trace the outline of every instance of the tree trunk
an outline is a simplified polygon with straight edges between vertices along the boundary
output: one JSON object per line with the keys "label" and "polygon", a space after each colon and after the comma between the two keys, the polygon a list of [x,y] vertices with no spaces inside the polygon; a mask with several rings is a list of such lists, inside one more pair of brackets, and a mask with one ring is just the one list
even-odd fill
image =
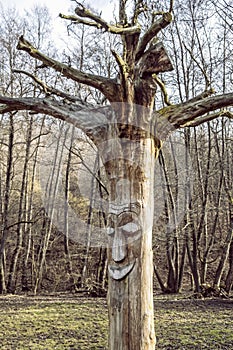
{"label": "tree trunk", "polygon": [[9,232],[9,217],[8,219],[9,209],[10,194],[12,175],[13,152],[14,138],[14,121],[13,114],[10,114],[10,121],[9,134],[8,147],[7,162],[7,166],[5,184],[5,188],[3,208],[2,226],[1,230],[0,253],[0,293],[3,294],[7,292],[6,284],[5,267],[6,269],[5,258],[5,245]]}
{"label": "tree trunk", "polygon": [[156,265],[154,265],[154,273],[158,281],[160,287],[163,293],[168,293],[167,287],[165,285],[159,273]]}
{"label": "tree trunk", "polygon": [[[43,276],[44,269],[46,261],[46,256],[52,231],[53,219],[55,215],[61,215],[61,213],[55,210],[55,200],[58,188],[59,177],[61,170],[61,164],[62,164],[66,138],[67,134],[67,129],[64,131],[64,124],[63,122],[59,131],[59,140],[54,151],[51,146],[50,151],[53,157],[53,170],[50,178],[43,174],[43,182],[47,183],[43,185],[46,190],[44,201],[47,213],[50,220],[49,221],[44,217],[43,230],[42,228],[43,235],[40,246],[37,261],[37,268],[35,281],[34,292],[35,296],[40,289]],[[63,137],[63,132],[65,133]],[[46,159],[44,161],[46,164]]]}
{"label": "tree trunk", "polygon": [[99,258],[98,267],[96,273],[96,277],[97,293],[98,295],[102,295],[105,292],[106,288],[107,267],[107,255],[106,248],[100,248],[99,253]]}
{"label": "tree trunk", "polygon": [[[34,259],[33,252],[33,232],[32,225],[28,225],[26,238],[24,244],[22,267],[22,275],[21,280],[22,292],[27,292],[32,289],[33,283],[33,279],[34,267],[33,263]],[[33,215],[33,209],[34,191],[36,183],[36,169],[38,160],[40,141],[41,143],[41,136],[44,124],[45,118],[44,116],[41,122],[40,130],[34,150],[34,156],[31,175],[31,183],[28,196],[29,196],[28,200],[27,221],[32,223]],[[31,255],[31,261],[29,260]]]}
{"label": "tree trunk", "polygon": [[214,282],[214,286],[216,287],[220,287],[221,280],[226,264],[228,258],[233,235],[233,227],[230,227],[230,228],[225,241],[222,249],[222,253],[220,259],[217,269],[215,273]]}
{"label": "tree trunk", "polygon": [[187,221],[191,224],[186,229],[186,242],[187,254],[190,267],[195,287],[195,292],[199,293],[200,291],[200,279],[198,265],[198,251],[197,238],[195,229],[194,224],[194,219],[192,214],[192,210],[193,206],[192,205],[192,200],[189,205],[189,211],[187,215]]}
{"label": "tree trunk", "polygon": [[[16,287],[16,281],[17,277],[16,275],[18,262],[20,255],[22,251],[23,243],[23,233],[25,232],[25,224],[23,224],[22,226],[22,221],[25,219],[26,211],[24,211],[24,205],[25,205],[24,201],[27,201],[26,196],[27,181],[28,165],[30,157],[31,142],[32,132],[33,118],[31,115],[29,122],[27,133],[26,147],[25,154],[23,170],[21,187],[20,192],[19,204],[18,215],[18,221],[16,230],[17,236],[17,241],[15,249],[12,258],[9,271],[9,276],[7,285],[7,289],[8,293],[15,293]],[[23,229],[23,225],[24,225],[24,231]]]}
{"label": "tree trunk", "polygon": [[[86,239],[85,250],[84,263],[83,263],[81,279],[81,287],[84,288],[86,284],[88,275],[88,265],[90,257],[91,237],[92,232],[92,228],[91,224],[93,219],[93,205],[95,200],[96,190],[96,184],[95,179],[96,178],[92,177],[90,195],[90,203],[88,212],[87,225]],[[95,161],[93,172],[95,174],[99,162],[97,157]]]}
{"label": "tree trunk", "polygon": [[64,249],[66,261],[66,270],[69,277],[69,289],[72,290],[76,291],[77,287],[77,282],[75,279],[73,271],[73,266],[71,254],[70,250],[69,237],[69,227],[68,212],[68,208],[67,203],[69,202],[70,180],[70,173],[72,154],[72,150],[74,138],[74,127],[72,127],[71,138],[69,148],[68,156],[66,164],[65,181],[65,192],[64,213]]}
{"label": "tree trunk", "polygon": [[109,140],[104,144],[102,157],[110,186],[110,197],[108,219],[108,238],[109,242],[108,257],[109,265],[108,269],[109,277],[108,303],[109,307],[109,350],[152,350],[155,346],[154,322],[153,317],[153,271],[152,248],[153,202],[154,164],[157,151],[154,138],[147,134],[143,136],[141,130],[137,130],[136,134],[128,134],[129,130],[121,130],[125,137]]}
{"label": "tree trunk", "polygon": [[[233,240],[231,240],[231,243],[229,251],[229,267],[227,275],[225,284],[226,286],[226,292],[229,293],[230,293],[231,290],[233,285]],[[233,216],[231,212],[230,225],[232,226],[229,228],[229,232],[230,232],[230,230],[232,235],[233,227]]]}

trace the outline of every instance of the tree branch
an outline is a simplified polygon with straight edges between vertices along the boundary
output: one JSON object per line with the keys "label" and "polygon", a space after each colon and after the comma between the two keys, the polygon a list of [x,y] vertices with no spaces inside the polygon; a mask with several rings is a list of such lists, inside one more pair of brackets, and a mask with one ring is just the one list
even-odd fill
{"label": "tree branch", "polygon": [[141,58],[145,51],[148,44],[160,31],[168,26],[172,21],[172,15],[169,11],[168,13],[164,13],[162,17],[154,23],[142,37],[137,50],[136,57],[136,61],[137,61]]}
{"label": "tree branch", "polygon": [[128,67],[126,63],[123,59],[115,50],[111,50],[112,53],[119,67],[123,82],[125,82],[127,77],[127,71]]}
{"label": "tree branch", "polygon": [[230,119],[233,119],[233,113],[227,110],[221,110],[221,111],[214,113],[209,114],[204,116],[202,116],[196,119],[195,121],[186,123],[184,126],[187,127],[195,127],[200,125],[204,123],[215,119],[219,117],[226,117]]}
{"label": "tree branch", "polygon": [[77,17],[78,16],[70,15],[65,15],[60,13],[59,16],[59,17],[63,19],[70,20],[74,23],[77,24],[83,24],[88,26],[92,26],[97,28],[100,29],[102,28],[101,25],[95,22],[87,21],[88,20],[83,20]]}
{"label": "tree branch", "polygon": [[44,82],[42,81],[36,76],[28,72],[23,70],[13,69],[12,72],[23,74],[29,77],[37,83],[42,89],[45,94],[55,95],[63,98],[72,102],[76,102],[85,105],[85,104],[81,99],[77,97],[66,93],[62,91],[55,88],[53,88],[49,86]]}
{"label": "tree branch", "polygon": [[[201,100],[197,100],[193,99],[182,104],[169,106],[164,108],[158,112],[161,118],[164,118],[176,129],[187,126],[194,126],[195,122],[198,125],[206,121],[216,118],[220,114],[212,114],[206,115],[206,114],[216,110],[222,109],[226,107],[233,106],[233,93],[226,94],[208,97]],[[226,116],[230,117],[233,114],[224,112]]]}
{"label": "tree branch", "polygon": [[171,13],[173,10],[174,4],[174,0],[170,0],[170,5],[169,12]]}
{"label": "tree branch", "polygon": [[128,21],[126,11],[126,4],[128,0],[120,0],[119,3],[119,18],[120,24],[124,26],[125,25],[127,25]]}
{"label": "tree branch", "polygon": [[[136,33],[140,34],[141,30],[141,27],[137,24],[133,26],[125,26],[124,27],[125,23],[120,24],[116,26],[111,24],[107,22],[99,16],[96,15],[82,5],[81,4],[75,9],[75,14],[76,12],[77,16],[69,16],[61,14],[58,15],[62,18],[70,20],[73,22],[78,24],[81,23],[85,25],[92,26],[96,27],[96,28],[105,30],[107,32],[114,33],[112,34],[129,35],[136,34]],[[87,20],[82,18],[86,18],[90,20]]]}
{"label": "tree branch", "polygon": [[205,89],[207,90],[210,86],[210,80],[207,73],[203,67],[201,67],[201,65],[194,56],[191,50],[186,46],[184,42],[183,43],[183,44],[186,50],[189,52],[190,56],[197,65],[201,71],[204,76],[205,80]]}
{"label": "tree branch", "polygon": [[142,13],[147,11],[148,10],[147,6],[144,2],[143,0],[138,0],[135,4],[134,15],[133,13],[132,23],[135,24],[137,23],[139,15]]}
{"label": "tree branch", "polygon": [[68,105],[61,102],[56,101],[45,98],[44,99],[38,98],[29,97],[25,98],[17,98],[5,97],[0,95],[0,114],[2,114],[14,111],[26,110],[30,111],[34,113],[39,113],[46,114],[67,122],[74,125],[78,128],[84,131],[95,143],[100,141],[102,142],[106,135],[106,132],[108,121],[107,115],[108,111],[108,107],[96,108],[88,108],[80,104],[75,104],[73,103]]}
{"label": "tree branch", "polygon": [[46,65],[61,73],[66,77],[73,80],[86,85],[91,86],[97,89],[103,93],[109,101],[116,100],[117,92],[118,92],[117,86],[113,79],[109,79],[101,76],[93,75],[88,73],[84,73],[78,70],[68,66],[45,55],[38,51],[31,43],[26,40],[21,36],[17,45],[17,49],[22,50],[28,53],[33,57],[41,61]]}
{"label": "tree branch", "polygon": [[151,75],[156,82],[160,88],[162,92],[164,99],[165,104],[168,106],[172,105],[170,101],[169,100],[168,94],[166,88],[165,84],[160,80],[156,74]]}
{"label": "tree branch", "polygon": [[189,103],[194,102],[196,102],[204,99],[205,98],[210,96],[214,94],[215,92],[216,91],[212,88],[209,89],[204,91],[200,94],[191,99],[188,100]]}

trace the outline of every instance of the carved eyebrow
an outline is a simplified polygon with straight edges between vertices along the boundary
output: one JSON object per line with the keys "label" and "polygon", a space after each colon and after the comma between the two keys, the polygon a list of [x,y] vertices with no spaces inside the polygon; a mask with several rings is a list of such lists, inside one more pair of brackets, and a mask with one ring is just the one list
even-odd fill
{"label": "carved eyebrow", "polygon": [[124,212],[119,215],[119,218],[118,227],[125,226],[123,225],[130,223],[128,222],[132,222],[134,218],[132,214],[134,213],[127,211],[129,212]]}
{"label": "carved eyebrow", "polygon": [[139,203],[134,203],[130,204],[130,210],[135,213],[139,215],[140,213],[141,207]]}

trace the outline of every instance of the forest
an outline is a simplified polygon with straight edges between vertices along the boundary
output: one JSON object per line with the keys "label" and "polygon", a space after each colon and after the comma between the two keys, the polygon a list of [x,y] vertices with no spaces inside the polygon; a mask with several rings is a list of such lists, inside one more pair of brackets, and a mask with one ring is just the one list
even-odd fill
{"label": "forest", "polygon": [[[10,111],[0,115],[0,220],[1,224],[0,247],[0,294],[19,293],[39,294],[59,292],[74,292],[92,296],[105,296],[108,288],[108,256],[105,241],[92,239],[97,229],[106,226],[106,215],[102,209],[108,197],[106,178],[95,146],[88,136],[65,120],[59,120],[48,115],[29,111]],[[225,297],[230,293],[233,282],[233,223],[232,106],[218,109],[205,123],[193,122],[186,128],[181,127],[174,132],[165,143],[156,162],[154,187],[156,192],[153,231],[153,287],[155,292],[178,293],[184,290],[198,294],[211,292]],[[98,113],[98,108],[109,105],[106,97],[98,90],[79,81],[63,80],[62,71],[55,71],[38,59],[34,59],[20,48],[19,39],[22,34],[33,46],[53,59],[86,72],[111,79],[119,79],[116,52],[121,46],[117,36],[84,23],[78,26],[67,15],[60,15],[61,26],[64,25],[64,36],[57,41],[48,9],[39,5],[25,11],[25,15],[21,15],[12,7],[0,7],[1,16],[0,31],[0,94],[9,97],[46,97],[49,101],[57,100],[64,105],[82,101],[83,108],[89,108],[90,113]],[[174,21],[154,39],[163,43],[174,70],[162,72],[156,77],[158,86],[154,104],[156,109],[191,100],[204,93],[203,98],[212,94],[226,94],[232,92],[233,74],[232,60],[233,50],[233,8],[229,1],[201,0],[176,0],[173,6]],[[166,10],[167,3],[151,1],[148,5],[149,14],[141,15],[142,29],[146,30],[159,14]],[[77,223],[68,222],[67,202],[72,210],[72,215]],[[69,226],[78,233],[71,236]],[[89,8],[98,16],[98,9]]]}

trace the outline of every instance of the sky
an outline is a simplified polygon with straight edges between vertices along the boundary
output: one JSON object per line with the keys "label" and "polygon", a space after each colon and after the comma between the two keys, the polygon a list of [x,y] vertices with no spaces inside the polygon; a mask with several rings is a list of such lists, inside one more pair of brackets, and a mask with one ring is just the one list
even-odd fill
{"label": "sky", "polygon": [[[57,18],[58,14],[61,13],[66,14],[71,13],[73,13],[68,10],[72,7],[75,6],[75,1],[67,0],[12,0],[0,0],[0,3],[5,7],[10,7],[14,6],[19,12],[23,14],[25,8],[29,9],[38,4],[44,6],[42,5],[46,5],[49,9],[51,13],[52,18]],[[85,1],[82,3],[90,3],[93,8],[100,9],[103,13],[103,17],[109,16],[110,13],[112,13],[113,3],[116,3],[116,0],[94,0],[90,1]]]}
{"label": "sky", "polygon": [[[67,0],[7,0],[0,0],[0,4],[2,4],[4,8],[8,8],[15,7],[18,12],[23,16],[25,12],[25,9],[29,10],[33,8],[35,5],[39,5],[48,7],[53,23],[53,36],[57,39],[63,36],[66,26],[68,22],[59,18],[59,13],[66,14],[66,15],[70,14],[75,15],[74,11],[72,11],[76,4],[75,1]],[[91,4],[91,7],[99,11],[102,11],[102,17],[106,20],[113,17],[112,16],[114,5],[119,1],[117,0],[78,0],[84,4]]]}

